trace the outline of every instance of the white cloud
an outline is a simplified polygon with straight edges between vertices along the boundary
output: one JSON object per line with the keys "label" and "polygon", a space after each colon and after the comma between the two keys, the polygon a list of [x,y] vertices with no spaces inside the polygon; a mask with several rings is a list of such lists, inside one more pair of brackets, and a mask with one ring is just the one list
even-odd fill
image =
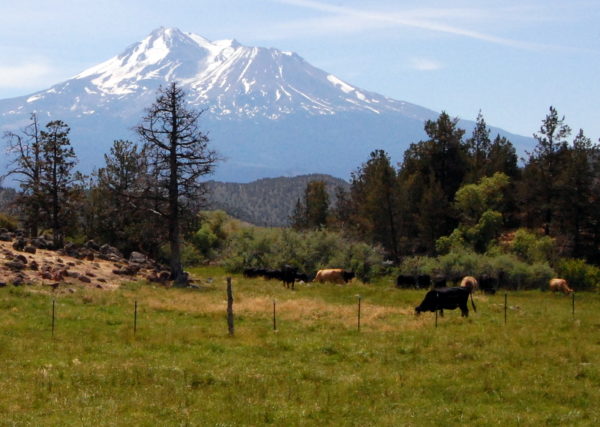
{"label": "white cloud", "polygon": [[443,68],[443,64],[438,61],[431,59],[419,57],[421,58],[416,57],[409,60],[409,64],[410,68],[421,71],[435,71]]}
{"label": "white cloud", "polygon": [[309,0],[273,0],[282,3],[331,14],[325,19],[309,19],[303,22],[292,22],[291,32],[297,31],[304,25],[309,30],[308,34],[312,34],[316,31],[323,33],[327,31],[338,31],[341,27],[347,32],[359,32],[370,28],[404,27],[469,38],[491,43],[524,49],[530,49],[547,48],[552,46],[496,36],[467,28],[468,24],[475,26],[480,25],[484,22],[497,22],[500,14],[506,24],[507,11],[503,9],[469,8],[422,8],[386,10],[360,9],[335,5],[321,1]]}

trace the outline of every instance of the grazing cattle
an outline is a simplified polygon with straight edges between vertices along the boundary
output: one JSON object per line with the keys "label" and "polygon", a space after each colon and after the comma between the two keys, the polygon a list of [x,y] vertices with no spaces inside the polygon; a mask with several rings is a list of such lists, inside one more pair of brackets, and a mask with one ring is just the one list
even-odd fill
{"label": "grazing cattle", "polygon": [[259,277],[264,275],[266,271],[265,269],[253,268],[247,268],[243,270],[243,273],[244,277],[250,278],[254,278]]}
{"label": "grazing cattle", "polygon": [[428,275],[418,275],[417,278],[416,282],[417,288],[421,289],[425,289],[430,287],[431,285],[431,277]]}
{"label": "grazing cattle", "polygon": [[471,276],[466,276],[461,280],[460,285],[460,287],[469,289],[472,292],[478,289],[479,284],[476,278]]}
{"label": "grazing cattle", "polygon": [[296,273],[296,277],[295,277],[297,281],[307,283],[309,282],[309,278],[307,274],[303,273]]}
{"label": "grazing cattle", "polygon": [[396,287],[402,288],[411,287],[415,287],[417,282],[414,276],[404,275],[399,275],[396,279]]}
{"label": "grazing cattle", "polygon": [[399,275],[396,279],[396,286],[400,288],[405,288],[409,287],[413,288],[424,289],[431,287],[431,279],[429,275],[420,275],[416,276],[403,275]]}
{"label": "grazing cattle", "polygon": [[440,313],[443,317],[443,309],[451,309],[460,308],[462,317],[468,317],[468,313],[469,311],[467,306],[469,295],[471,295],[471,301],[474,312],[476,309],[470,290],[466,288],[456,287],[452,287],[450,288],[439,288],[428,291],[424,299],[420,305],[415,308],[415,311],[417,315],[425,311],[435,312],[436,310],[440,310]]}
{"label": "grazing cattle", "polygon": [[498,279],[495,278],[487,275],[482,275],[484,276],[480,276],[478,280],[479,284],[479,289],[483,292],[487,294],[495,294],[498,287]]}
{"label": "grazing cattle", "polygon": [[295,288],[295,281],[297,273],[297,268],[289,265],[285,265],[282,270],[280,270],[280,278],[283,282],[284,286],[289,289],[290,287],[293,291]]}
{"label": "grazing cattle", "polygon": [[564,294],[568,294],[573,292],[573,289],[570,288],[566,280],[561,278],[554,278],[550,280],[549,285],[550,290],[554,293],[557,292],[561,292]]}
{"label": "grazing cattle", "polygon": [[262,277],[268,280],[274,279],[281,280],[285,287],[295,290],[295,280],[301,280],[308,281],[307,275],[298,273],[298,269],[296,267],[285,265],[282,269],[278,270],[255,268],[248,268],[243,270],[243,276],[249,278]]}
{"label": "grazing cattle", "polygon": [[356,275],[352,272],[348,272],[342,269],[322,269],[317,272],[316,276],[314,281],[321,283],[329,282],[339,284],[344,284],[353,279]]}

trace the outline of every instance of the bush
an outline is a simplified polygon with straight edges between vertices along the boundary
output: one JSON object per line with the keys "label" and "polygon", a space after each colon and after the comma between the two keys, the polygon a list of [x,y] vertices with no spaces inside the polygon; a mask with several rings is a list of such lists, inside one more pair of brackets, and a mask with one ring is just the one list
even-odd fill
{"label": "bush", "polygon": [[291,265],[297,267],[300,271],[310,275],[323,268],[342,268],[354,271],[357,277],[367,283],[371,278],[383,273],[383,255],[381,250],[363,243],[348,241],[340,233],[323,230],[303,232],[289,229],[272,229],[248,228],[233,234],[230,239],[225,253],[224,264],[228,271],[240,273],[245,267],[278,269],[285,265]]}
{"label": "bush", "polygon": [[550,278],[555,276],[554,270],[545,262],[540,262],[528,264],[512,254],[500,254],[488,255],[465,251],[460,251],[433,258],[414,257],[405,259],[399,268],[402,274],[416,275],[420,274],[437,275],[443,275],[450,280],[467,275],[478,277],[485,275],[498,278],[500,286],[509,289],[524,289],[545,288]]}
{"label": "bush", "polygon": [[3,228],[9,231],[16,231],[18,227],[18,220],[15,218],[3,213],[0,213],[0,228]]}
{"label": "bush", "polygon": [[577,291],[582,290],[598,290],[598,284],[600,280],[600,269],[599,267],[587,264],[584,260],[578,259],[563,259],[559,261],[557,269],[558,276],[567,280],[571,288]]}
{"label": "bush", "polygon": [[515,232],[514,238],[510,246],[511,252],[518,256],[522,260],[529,263],[542,262],[550,262],[552,265],[556,259],[556,247],[554,239],[548,236],[542,236],[525,229],[520,229]]}

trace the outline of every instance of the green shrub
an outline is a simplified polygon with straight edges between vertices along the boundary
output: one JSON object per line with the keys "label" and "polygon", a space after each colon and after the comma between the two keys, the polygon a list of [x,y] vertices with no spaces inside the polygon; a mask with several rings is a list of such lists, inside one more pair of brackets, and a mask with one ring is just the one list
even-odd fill
{"label": "green shrub", "polygon": [[311,274],[322,268],[343,268],[354,271],[361,280],[368,282],[373,277],[383,273],[383,255],[381,250],[363,243],[350,241],[343,237],[340,233],[322,230],[303,232],[290,229],[272,229],[250,228],[233,234],[229,240],[224,259],[224,265],[229,272],[239,272],[248,267],[277,269],[285,265],[291,265],[296,267],[302,272]]}
{"label": "green shrub", "polygon": [[514,238],[510,247],[511,252],[518,256],[522,260],[529,263],[542,262],[548,262],[553,265],[556,258],[556,253],[555,240],[548,236],[541,236],[526,229],[520,229],[515,232]]}
{"label": "green shrub", "polygon": [[8,230],[9,231],[16,231],[18,227],[18,220],[15,218],[6,214],[2,213],[0,213],[0,228],[3,228]]}
{"label": "green shrub", "polygon": [[578,259],[563,259],[559,261],[557,268],[558,276],[566,279],[573,290],[598,290],[598,284],[600,281],[600,269],[596,266],[587,264],[584,260]]}

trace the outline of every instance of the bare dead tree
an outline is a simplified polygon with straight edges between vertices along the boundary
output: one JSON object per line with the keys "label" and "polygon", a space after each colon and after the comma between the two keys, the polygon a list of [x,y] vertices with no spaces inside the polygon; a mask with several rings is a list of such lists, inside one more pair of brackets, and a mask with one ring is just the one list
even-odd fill
{"label": "bare dead tree", "polygon": [[176,83],[172,83],[165,87],[161,87],[156,100],[146,111],[141,123],[136,129],[138,134],[146,145],[151,179],[153,186],[152,194],[156,201],[154,213],[164,217],[167,224],[170,249],[170,263],[171,275],[176,286],[184,286],[186,281],[181,262],[181,226],[182,212],[201,197],[204,191],[200,178],[212,172],[218,159],[216,152],[208,148],[209,137],[199,129],[199,120],[204,110],[190,109],[186,104],[186,92]]}
{"label": "bare dead tree", "polygon": [[25,225],[30,236],[34,237],[38,235],[41,212],[41,193],[42,149],[37,114],[31,113],[31,123],[18,132],[5,132],[4,137],[7,143],[7,149],[10,160],[6,172],[1,178],[2,180],[10,176],[15,176],[15,180],[21,186],[21,193],[18,199]]}

